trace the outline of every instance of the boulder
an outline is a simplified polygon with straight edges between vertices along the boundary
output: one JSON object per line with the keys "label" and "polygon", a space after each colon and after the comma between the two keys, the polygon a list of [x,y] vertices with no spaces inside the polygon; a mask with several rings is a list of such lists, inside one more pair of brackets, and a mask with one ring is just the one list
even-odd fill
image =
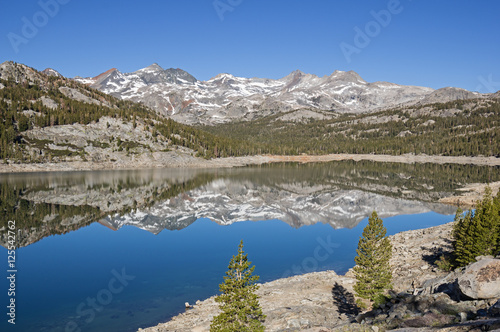
{"label": "boulder", "polygon": [[488,311],[488,314],[493,317],[500,317],[500,300],[498,300],[495,304],[490,307]]}
{"label": "boulder", "polygon": [[466,296],[473,299],[491,299],[500,297],[500,259],[495,259],[489,258],[487,259],[483,259],[477,262],[473,263],[466,267],[462,275],[459,276],[457,281],[460,291]]}
{"label": "boulder", "polygon": [[429,312],[422,316],[409,319],[405,320],[402,327],[417,328],[423,328],[432,326],[436,327],[437,326],[443,326],[449,324],[453,322],[455,317],[450,315],[446,315]]}

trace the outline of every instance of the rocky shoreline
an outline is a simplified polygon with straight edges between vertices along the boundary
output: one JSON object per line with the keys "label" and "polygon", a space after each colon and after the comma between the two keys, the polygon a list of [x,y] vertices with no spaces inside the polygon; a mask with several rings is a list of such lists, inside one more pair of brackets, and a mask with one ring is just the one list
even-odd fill
{"label": "rocky shoreline", "polygon": [[461,164],[470,164],[484,166],[500,166],[500,158],[492,157],[440,156],[418,155],[409,154],[397,156],[389,155],[359,154],[302,155],[297,156],[263,155],[221,158],[208,160],[194,157],[189,153],[180,151],[156,152],[129,156],[116,161],[69,161],[53,163],[27,163],[23,164],[9,163],[0,163],[0,173],[42,172],[61,171],[78,171],[124,169],[171,168],[226,168],[282,162],[297,162],[301,163],[352,160],[356,161],[365,160],[379,162],[414,163]]}
{"label": "rocky shoreline", "polygon": [[[488,311],[495,306],[497,299],[483,300],[466,300],[456,301],[451,292],[447,293],[437,288],[450,284],[455,275],[439,269],[436,263],[440,256],[449,252],[451,248],[450,235],[452,223],[429,228],[402,232],[390,237],[393,247],[393,257],[391,261],[394,276],[392,298],[384,307],[367,313],[361,313],[355,304],[353,294],[354,276],[351,269],[344,275],[338,275],[333,271],[316,272],[277,280],[262,284],[258,292],[263,311],[267,316],[265,323],[266,331],[340,331],[375,331],[396,328],[420,328],[427,331],[430,325],[436,327],[447,325],[441,331],[466,331],[486,326],[500,328],[500,316],[494,318],[488,317]],[[211,319],[219,312],[217,304],[212,297],[203,301],[197,301],[192,308],[164,323],[138,331],[154,332],[177,331],[208,331]],[[500,303],[497,313],[500,315]]]}
{"label": "rocky shoreline", "polygon": [[463,208],[468,208],[473,207],[478,200],[481,199],[484,194],[486,186],[489,186],[492,190],[493,196],[497,194],[500,188],[500,181],[487,184],[477,183],[469,184],[462,188],[458,189],[459,191],[463,192],[463,194],[451,196],[452,197],[445,197],[439,200],[440,203],[448,204],[450,205],[459,206]]}

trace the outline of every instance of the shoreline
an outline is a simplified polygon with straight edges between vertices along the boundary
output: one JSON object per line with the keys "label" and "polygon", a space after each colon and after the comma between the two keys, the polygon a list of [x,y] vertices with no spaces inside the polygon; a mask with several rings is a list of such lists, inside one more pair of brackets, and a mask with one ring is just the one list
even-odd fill
{"label": "shoreline", "polygon": [[125,162],[108,162],[74,161],[54,163],[28,164],[0,164],[0,173],[52,172],[69,171],[118,170],[148,169],[155,168],[227,168],[285,162],[293,162],[306,163],[340,161],[345,160],[404,163],[408,164],[417,163],[456,164],[470,164],[480,166],[500,166],[500,158],[492,157],[443,156],[415,155],[410,154],[397,156],[391,155],[359,154],[300,155],[296,156],[276,155],[262,155],[220,158],[207,160],[182,153],[160,153],[151,154],[147,159],[140,156]]}
{"label": "shoreline", "polygon": [[485,189],[488,185],[492,191],[492,196],[496,196],[500,189],[500,181],[486,184],[482,183],[475,183],[469,184],[456,190],[464,193],[442,198],[437,202],[441,203],[460,207],[467,208],[473,208],[478,201],[482,198],[485,192]]}

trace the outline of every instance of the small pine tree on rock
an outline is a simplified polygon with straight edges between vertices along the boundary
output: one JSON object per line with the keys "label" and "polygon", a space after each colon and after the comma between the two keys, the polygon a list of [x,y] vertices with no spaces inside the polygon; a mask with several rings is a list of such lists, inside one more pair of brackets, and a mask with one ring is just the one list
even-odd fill
{"label": "small pine tree on rock", "polygon": [[354,272],[356,279],[356,283],[353,288],[359,297],[376,302],[379,302],[384,292],[392,287],[392,273],[389,261],[392,256],[392,246],[389,239],[386,236],[386,229],[383,225],[383,220],[379,218],[375,210],[368,219],[368,224],[364,229],[358,244],[357,255],[355,259],[356,266],[354,268]]}
{"label": "small pine tree on rock", "polygon": [[226,332],[239,331],[243,332],[264,331],[264,327],[263,322],[266,316],[262,312],[258,298],[255,293],[259,286],[254,283],[260,278],[252,275],[256,266],[250,266],[251,264],[243,250],[243,241],[241,241],[238,248],[238,254],[231,259],[224,279],[224,283],[220,284],[219,288],[222,294],[216,297],[215,301],[220,304],[221,313],[213,319],[210,328],[212,332],[219,331]]}

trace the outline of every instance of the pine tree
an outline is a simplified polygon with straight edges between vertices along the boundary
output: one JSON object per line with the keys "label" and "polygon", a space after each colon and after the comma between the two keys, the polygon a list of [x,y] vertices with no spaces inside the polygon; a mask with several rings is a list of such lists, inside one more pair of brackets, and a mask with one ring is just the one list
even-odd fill
{"label": "pine tree", "polygon": [[383,220],[379,218],[375,210],[368,219],[368,224],[364,229],[358,244],[357,255],[355,258],[356,265],[354,268],[354,273],[357,280],[354,289],[358,296],[376,302],[380,300],[383,295],[384,291],[391,288],[392,274],[391,268],[389,262],[392,255],[392,246],[389,239],[386,236],[386,229],[383,225]]}
{"label": "pine tree", "polygon": [[475,260],[475,256],[472,249],[473,245],[472,237],[470,235],[473,215],[471,210],[464,214],[464,212],[459,208],[456,213],[454,220],[454,224],[452,234],[454,241],[453,240],[454,256],[454,266],[464,266],[471,262]]}
{"label": "pine tree", "polygon": [[490,187],[486,187],[483,199],[478,204],[474,215],[473,234],[477,240],[474,243],[474,251],[478,253],[478,255],[495,255],[497,247],[498,228],[500,223],[499,218],[498,211],[495,211],[496,205],[493,201],[492,195],[492,191]]}
{"label": "pine tree", "polygon": [[475,211],[470,210],[465,214],[459,209],[455,217],[455,222],[452,235],[454,239],[453,243],[455,262],[456,267],[464,266],[475,261],[476,256],[487,255],[497,255],[500,251],[500,194],[493,198],[491,188],[486,187],[483,199],[477,203]]}
{"label": "pine tree", "polygon": [[497,221],[497,242],[496,255],[500,255],[500,191],[499,189],[496,196],[493,200],[494,208],[494,212],[495,210],[497,214],[496,217],[498,218]]}
{"label": "pine tree", "polygon": [[258,298],[255,293],[259,286],[254,283],[260,278],[252,275],[256,266],[250,266],[251,264],[243,250],[243,241],[241,241],[238,248],[238,254],[231,259],[224,279],[224,283],[220,284],[219,288],[222,294],[214,300],[220,304],[221,313],[213,319],[210,327],[210,331],[221,331],[225,332],[238,331],[244,332],[249,331],[264,331],[264,327],[263,322],[266,316],[262,312]]}

